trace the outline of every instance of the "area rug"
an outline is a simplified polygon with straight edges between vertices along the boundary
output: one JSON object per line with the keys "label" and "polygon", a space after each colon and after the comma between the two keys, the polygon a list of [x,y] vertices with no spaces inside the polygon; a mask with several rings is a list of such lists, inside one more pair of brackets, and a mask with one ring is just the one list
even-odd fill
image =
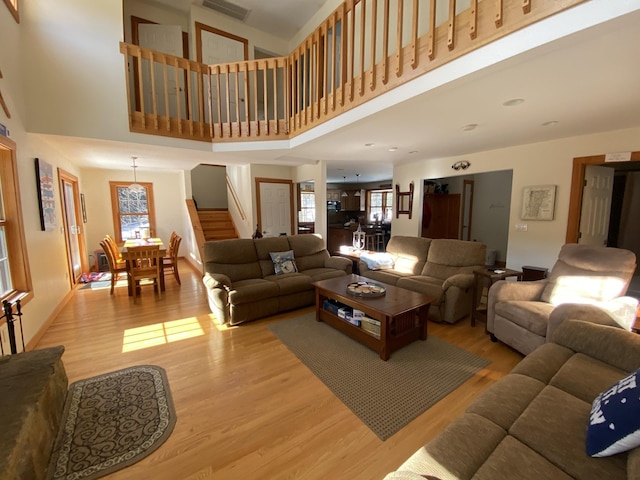
{"label": "area rug", "polygon": [[357,416],[381,439],[385,440],[458,387],[480,370],[491,363],[487,360],[432,336],[425,341],[418,340],[392,353],[388,361],[382,361],[377,353],[324,323],[315,321],[315,312],[289,320],[285,320],[268,326],[271,331]]}
{"label": "area rug", "polygon": [[51,480],[66,479],[96,479],[135,463],[157,449],[168,437],[174,428],[176,417],[165,371],[161,367],[149,365],[136,366],[75,382],[70,386],[58,436],[52,454],[46,478]]}

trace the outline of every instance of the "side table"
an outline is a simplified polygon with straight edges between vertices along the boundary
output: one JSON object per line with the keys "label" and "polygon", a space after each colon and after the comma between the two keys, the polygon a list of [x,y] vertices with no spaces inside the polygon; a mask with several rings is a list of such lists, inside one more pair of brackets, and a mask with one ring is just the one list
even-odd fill
{"label": "side table", "polygon": [[479,317],[483,317],[486,323],[487,311],[487,305],[481,303],[481,299],[484,286],[487,285],[487,297],[489,288],[496,282],[511,277],[515,276],[519,282],[523,277],[523,272],[505,268],[501,269],[493,268],[483,268],[474,270],[474,278],[472,298],[471,319],[471,326],[475,326],[476,321]]}

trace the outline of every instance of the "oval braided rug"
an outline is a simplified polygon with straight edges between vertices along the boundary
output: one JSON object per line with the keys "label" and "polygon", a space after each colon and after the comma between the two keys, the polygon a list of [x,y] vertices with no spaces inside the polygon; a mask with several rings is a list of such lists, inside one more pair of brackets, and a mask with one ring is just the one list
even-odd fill
{"label": "oval braided rug", "polygon": [[269,325],[269,329],[358,417],[381,439],[385,440],[492,362],[432,336],[425,341],[416,341],[394,352],[388,361],[382,361],[377,353],[324,323],[315,321],[315,312]]}
{"label": "oval braided rug", "polygon": [[47,473],[48,480],[96,479],[137,462],[159,447],[168,437],[174,428],[176,417],[165,371],[160,366],[144,365],[128,368],[75,382],[70,386],[58,435],[52,453]]}

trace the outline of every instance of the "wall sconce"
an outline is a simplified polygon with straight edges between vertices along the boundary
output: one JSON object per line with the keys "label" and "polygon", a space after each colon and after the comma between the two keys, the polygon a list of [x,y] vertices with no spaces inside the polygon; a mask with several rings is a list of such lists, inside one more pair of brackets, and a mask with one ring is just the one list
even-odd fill
{"label": "wall sconce", "polygon": [[461,170],[466,170],[471,165],[469,161],[463,160],[465,161],[459,161],[453,164],[451,168],[457,171],[463,169]]}

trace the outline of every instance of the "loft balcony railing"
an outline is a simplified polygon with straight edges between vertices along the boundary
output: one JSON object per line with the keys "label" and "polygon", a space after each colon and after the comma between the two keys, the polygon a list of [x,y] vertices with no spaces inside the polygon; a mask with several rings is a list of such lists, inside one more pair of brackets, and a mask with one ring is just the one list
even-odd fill
{"label": "loft balcony railing", "polygon": [[211,65],[204,64],[124,43],[119,46],[125,57],[130,130],[134,132],[213,142],[289,139],[482,46],[586,0],[346,0],[288,56]]}

